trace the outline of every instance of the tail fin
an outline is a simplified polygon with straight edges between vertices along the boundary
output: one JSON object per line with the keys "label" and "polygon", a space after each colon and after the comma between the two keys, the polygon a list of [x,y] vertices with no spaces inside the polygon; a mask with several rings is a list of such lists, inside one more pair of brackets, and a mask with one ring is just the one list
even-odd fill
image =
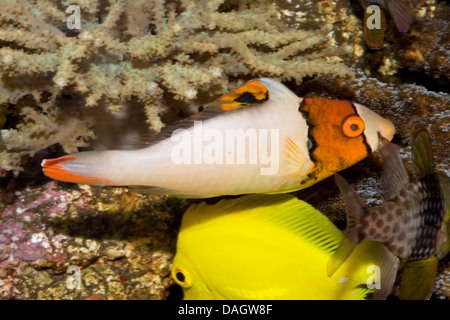
{"label": "tail fin", "polygon": [[363,207],[356,193],[342,176],[335,174],[335,180],[341,192],[344,201],[347,214],[347,226],[344,238],[340,245],[332,255],[328,263],[327,269],[328,275],[331,277],[339,267],[343,264],[353,251],[360,241],[358,234],[358,225],[363,211]]}
{"label": "tail fin", "polygon": [[429,298],[433,290],[434,285],[437,272],[438,263],[438,259],[434,257],[427,259],[407,262],[400,274],[400,291],[399,298],[402,300],[425,300]]}
{"label": "tail fin", "polygon": [[111,185],[111,182],[99,176],[98,172],[99,165],[95,160],[95,155],[98,152],[82,152],[82,153],[70,155],[52,159],[44,159],[42,162],[43,171],[45,175],[53,179],[68,182],[79,183],[94,184]]}
{"label": "tail fin", "polygon": [[434,173],[433,154],[430,138],[427,130],[422,130],[418,131],[412,141],[412,149],[413,171],[416,178],[420,178]]}

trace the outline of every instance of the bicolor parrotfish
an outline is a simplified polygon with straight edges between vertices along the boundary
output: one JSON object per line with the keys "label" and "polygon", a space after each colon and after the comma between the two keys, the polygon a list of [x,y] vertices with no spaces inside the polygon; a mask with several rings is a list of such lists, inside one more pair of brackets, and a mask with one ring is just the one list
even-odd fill
{"label": "bicolor parrotfish", "polygon": [[134,150],[85,151],[42,161],[43,171],[50,178],[69,182],[116,186],[130,186],[138,191],[173,195],[180,197],[201,198],[252,193],[283,193],[305,188],[357,163],[378,148],[378,131],[386,139],[391,140],[395,132],[393,124],[366,107],[357,103],[335,100],[300,98],[280,82],[270,78],[261,78],[250,81],[218,99],[198,114],[180,121],[159,136],[158,140],[146,147]]}

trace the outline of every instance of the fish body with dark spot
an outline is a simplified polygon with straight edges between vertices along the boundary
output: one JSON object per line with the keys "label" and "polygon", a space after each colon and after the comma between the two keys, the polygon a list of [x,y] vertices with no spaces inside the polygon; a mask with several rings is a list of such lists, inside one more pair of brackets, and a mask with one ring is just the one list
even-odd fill
{"label": "fish body with dark spot", "polygon": [[436,273],[438,260],[444,258],[449,251],[450,183],[450,177],[434,172],[431,147],[427,131],[420,131],[413,140],[413,149],[412,154],[415,179],[411,182],[401,160],[398,147],[383,139],[379,148],[385,163],[383,177],[384,190],[390,199],[377,207],[370,208],[362,206],[356,193],[341,176],[336,176],[336,182],[343,196],[347,212],[347,225],[346,236],[330,260],[327,273],[332,274],[359,243],[365,240],[371,240],[381,242],[397,257],[405,264],[400,275],[400,298],[407,299],[425,299],[429,297],[433,286]]}

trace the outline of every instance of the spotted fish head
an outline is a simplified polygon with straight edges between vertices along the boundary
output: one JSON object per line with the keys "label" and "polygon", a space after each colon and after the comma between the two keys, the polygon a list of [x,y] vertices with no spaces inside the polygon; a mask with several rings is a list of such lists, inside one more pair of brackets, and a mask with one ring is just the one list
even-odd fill
{"label": "spotted fish head", "polygon": [[366,157],[372,152],[378,150],[379,140],[378,134],[391,141],[395,133],[395,129],[391,121],[385,119],[369,109],[362,105],[348,101],[344,101],[317,99],[303,99],[299,107],[299,111],[307,121],[308,127],[309,150],[311,158],[321,170],[321,175],[330,175],[342,170],[358,162]]}

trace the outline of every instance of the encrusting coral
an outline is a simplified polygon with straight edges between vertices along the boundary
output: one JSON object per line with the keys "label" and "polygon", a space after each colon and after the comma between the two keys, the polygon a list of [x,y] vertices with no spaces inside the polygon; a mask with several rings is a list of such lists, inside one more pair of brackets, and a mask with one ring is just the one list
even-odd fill
{"label": "encrusting coral", "polygon": [[[14,110],[1,129],[0,142],[0,169],[20,171],[23,158],[58,142],[68,154],[89,145],[96,134],[94,127],[107,113],[116,114],[129,107],[139,110],[150,128],[157,132],[164,126],[161,116],[166,113],[193,112],[193,107],[209,102],[253,77],[268,76],[283,80],[294,80],[299,84],[305,76],[322,75],[344,76],[351,73],[351,69],[341,62],[338,56],[346,53],[345,46],[339,48],[331,45],[332,24],[326,23],[316,30],[294,29],[280,17],[279,9],[269,1],[180,0],[176,1],[150,0],[131,1],[119,0],[102,0],[92,1],[8,0],[3,2],[0,17],[0,107],[12,106]],[[122,121],[124,128],[128,122]]]}

